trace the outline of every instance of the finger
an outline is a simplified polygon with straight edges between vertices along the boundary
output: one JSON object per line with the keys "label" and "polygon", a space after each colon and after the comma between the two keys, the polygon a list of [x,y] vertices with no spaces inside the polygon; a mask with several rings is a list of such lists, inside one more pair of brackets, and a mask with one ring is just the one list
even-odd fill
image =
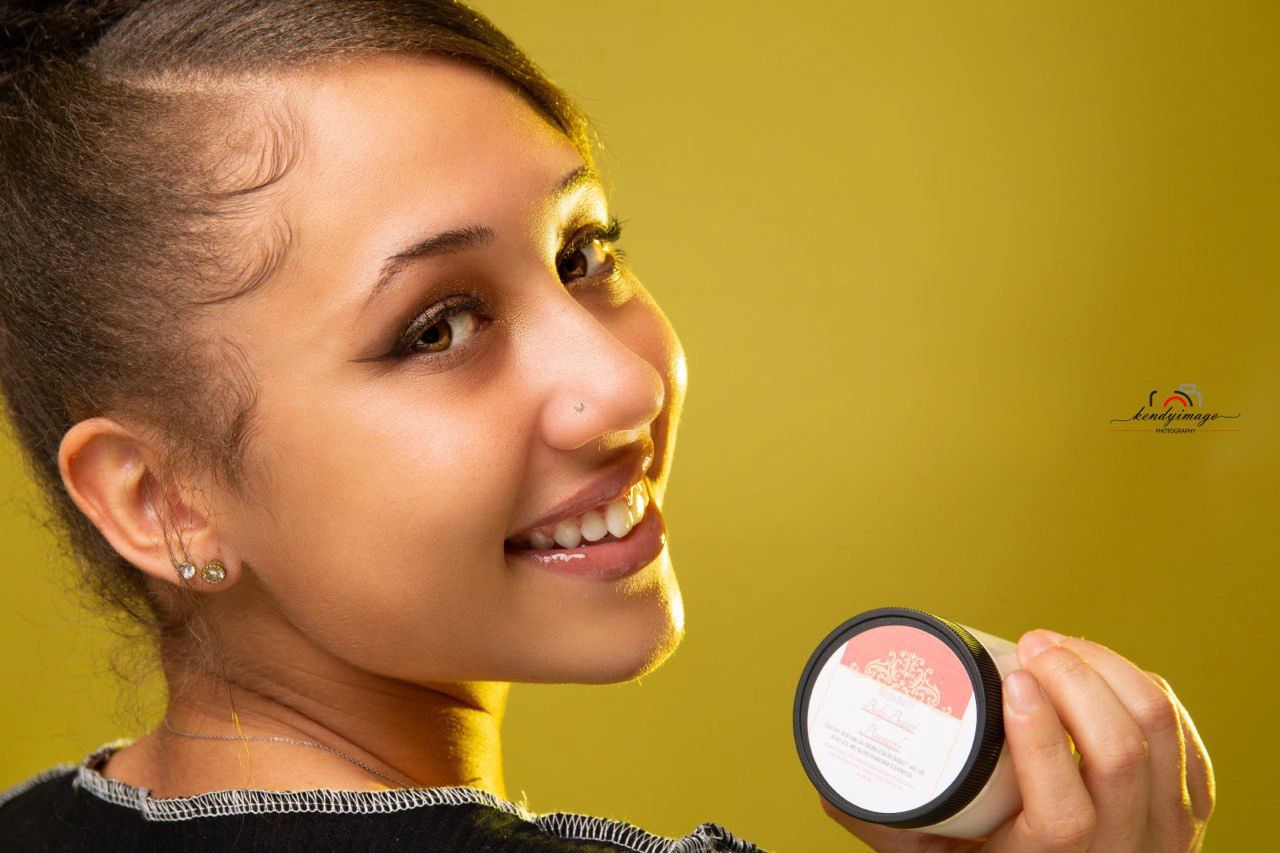
{"label": "finger", "polygon": [[1071,734],[1082,757],[1080,768],[1098,816],[1095,840],[1101,850],[1136,850],[1142,848],[1148,819],[1149,794],[1147,744],[1144,734],[1106,680],[1095,667],[1073,650],[1061,644],[1052,644],[1040,651],[1036,647],[1047,638],[1042,632],[1032,631],[1024,635],[1019,644],[1019,656],[1027,655],[1024,664],[1038,679],[1066,728]]}
{"label": "finger", "polygon": [[1142,816],[1160,849],[1182,849],[1197,830],[1192,819],[1185,783],[1185,755],[1178,709],[1170,695],[1144,671],[1114,651],[1096,642],[1078,637],[1061,639],[1060,645],[1077,653],[1103,677],[1141,731],[1148,744],[1149,814]]}
{"label": "finger", "polygon": [[1185,784],[1193,816],[1200,821],[1207,821],[1213,812],[1216,801],[1216,782],[1208,752],[1187,710],[1166,680],[1157,674],[1149,672],[1150,676],[1168,693],[1178,710],[1185,751]]}
{"label": "finger", "polygon": [[825,813],[855,836],[880,853],[951,853],[970,848],[973,844],[921,832],[895,828],[860,820],[847,814],[819,794],[820,802]]}
{"label": "finger", "polygon": [[1022,811],[991,834],[984,851],[995,853],[1042,853],[1085,850],[1089,847],[1096,827],[1096,811],[1069,745],[1065,728],[1034,675],[1023,668],[1010,673],[1003,683],[1005,735],[1022,799]]}

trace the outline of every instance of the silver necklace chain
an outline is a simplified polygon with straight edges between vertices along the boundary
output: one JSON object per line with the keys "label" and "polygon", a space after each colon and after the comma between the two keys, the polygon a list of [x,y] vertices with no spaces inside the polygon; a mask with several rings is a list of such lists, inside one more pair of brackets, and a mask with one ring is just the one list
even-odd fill
{"label": "silver necklace chain", "polygon": [[180,736],[211,740],[237,741],[242,740],[255,740],[267,742],[285,743],[306,746],[327,752],[345,760],[395,784],[412,788],[414,784],[391,776],[355,758],[326,745],[315,742],[278,736],[220,735],[192,732],[178,729],[171,725],[167,716],[163,720],[164,727],[169,731]]}

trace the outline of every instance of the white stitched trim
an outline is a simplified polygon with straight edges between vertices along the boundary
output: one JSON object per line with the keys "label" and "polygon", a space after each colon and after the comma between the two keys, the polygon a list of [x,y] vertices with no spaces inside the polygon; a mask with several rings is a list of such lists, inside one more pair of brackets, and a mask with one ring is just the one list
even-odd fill
{"label": "white stitched trim", "polygon": [[[371,791],[321,789],[293,791],[242,789],[219,790],[188,797],[152,798],[150,790],[105,777],[94,768],[99,762],[129,742],[121,739],[98,748],[78,765],[65,764],[49,770],[3,794],[5,799],[59,773],[75,772],[72,784],[116,805],[137,810],[148,821],[171,821],[249,813],[313,812],[336,813],[386,813],[432,805],[477,803],[498,809],[532,823],[552,835],[569,839],[610,841],[638,853],[693,853],[713,849],[751,853],[760,849],[715,824],[703,823],[693,832],[678,839],[657,835],[627,822],[571,812],[535,813],[526,807],[469,785]],[[712,848],[707,844],[712,837],[728,846]]]}
{"label": "white stitched trim", "polygon": [[118,748],[117,744],[109,744],[94,751],[77,769],[73,783],[110,802],[140,811],[146,820],[169,821],[234,814],[297,812],[363,813],[392,812],[429,805],[478,803],[490,806],[532,821],[536,815],[524,807],[498,797],[490,792],[465,786],[453,786],[375,791],[338,790],[323,789],[292,791],[237,789],[214,791],[189,797],[153,798],[149,790],[103,776],[92,766]]}
{"label": "white stitched trim", "polygon": [[[642,853],[703,853],[710,850],[744,853],[760,853],[761,848],[735,836],[723,827],[709,823],[702,824],[689,834],[677,839],[656,835],[627,822],[577,813],[558,812],[539,815],[534,822],[552,835],[575,840],[605,840]],[[713,838],[723,843],[716,847],[709,846]]]}

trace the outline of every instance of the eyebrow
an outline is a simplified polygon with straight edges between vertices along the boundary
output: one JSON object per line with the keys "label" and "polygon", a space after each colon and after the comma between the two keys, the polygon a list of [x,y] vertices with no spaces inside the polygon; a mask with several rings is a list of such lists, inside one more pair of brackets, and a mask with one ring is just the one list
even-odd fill
{"label": "eyebrow", "polygon": [[[484,246],[495,239],[496,233],[492,227],[478,224],[469,224],[448,229],[414,241],[386,258],[383,263],[379,274],[365,300],[362,309],[387,290],[400,273],[412,262],[419,259],[456,253]],[[565,174],[552,189],[550,200],[554,204],[590,182],[603,183],[600,175],[590,164],[578,167]]]}

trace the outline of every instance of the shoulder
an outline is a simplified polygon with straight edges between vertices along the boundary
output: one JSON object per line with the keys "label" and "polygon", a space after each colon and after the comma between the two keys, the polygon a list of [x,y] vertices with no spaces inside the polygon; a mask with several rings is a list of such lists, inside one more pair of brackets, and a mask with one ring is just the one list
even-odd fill
{"label": "shoulder", "polygon": [[72,782],[76,768],[75,764],[65,763],[47,769],[0,792],[0,839],[9,839],[33,822],[39,823],[53,813],[73,796]]}
{"label": "shoulder", "polygon": [[64,763],[47,769],[6,789],[0,790],[0,809],[16,801],[24,801],[39,797],[44,792],[68,786],[76,768],[76,764]]}
{"label": "shoulder", "polygon": [[[451,828],[451,837],[465,839],[455,850],[499,849],[522,853],[613,853],[618,850],[636,853],[769,853],[764,849],[736,836],[723,826],[706,821],[687,834],[676,838],[658,834],[626,821],[577,812],[521,813],[502,805],[478,802],[456,807],[458,818]],[[403,830],[411,833],[413,825],[428,816],[410,812],[403,815]],[[442,837],[433,832],[430,839]]]}
{"label": "shoulder", "polygon": [[290,849],[363,850],[371,849],[442,850],[501,849],[519,853],[605,853],[618,850],[640,853],[768,853],[718,824],[706,821],[681,838],[662,836],[625,821],[574,812],[539,813],[478,788],[448,787],[377,791],[303,791],[226,790],[179,798],[153,798],[150,791],[105,778],[95,769],[114,747],[110,744],[91,754],[83,763],[54,766],[0,793],[0,848],[80,850],[126,849],[130,850],[223,849],[229,844],[245,850],[273,850],[287,837]]}

